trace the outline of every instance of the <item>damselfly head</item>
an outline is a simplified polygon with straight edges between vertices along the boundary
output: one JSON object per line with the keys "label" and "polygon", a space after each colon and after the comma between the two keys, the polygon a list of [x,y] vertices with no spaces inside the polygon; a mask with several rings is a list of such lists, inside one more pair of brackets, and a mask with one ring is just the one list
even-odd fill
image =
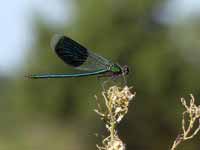
{"label": "damselfly head", "polygon": [[122,68],[122,74],[124,75],[128,75],[129,73],[129,67],[126,65],[125,64]]}

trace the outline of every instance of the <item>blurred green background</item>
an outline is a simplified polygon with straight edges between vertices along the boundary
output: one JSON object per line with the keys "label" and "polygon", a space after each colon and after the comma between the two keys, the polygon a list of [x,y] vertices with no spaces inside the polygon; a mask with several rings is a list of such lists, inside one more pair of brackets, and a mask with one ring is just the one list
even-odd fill
{"label": "blurred green background", "polygon": [[[186,17],[182,16],[171,20],[167,18],[167,13],[170,13],[170,9],[166,10],[166,5],[173,10],[177,8],[172,5],[167,5],[167,1],[149,0],[141,0],[137,1],[129,0],[122,1],[118,0],[74,0],[72,2],[70,18],[65,24],[52,26],[44,17],[36,13],[31,16],[35,34],[34,41],[29,48],[25,60],[19,69],[10,72],[10,75],[4,74],[0,74],[0,111],[0,149],[3,150],[48,150],[92,150],[96,149],[95,145],[101,143],[102,135],[107,135],[104,125],[99,118],[92,110],[96,108],[94,95],[101,97],[101,86],[99,81],[94,77],[73,79],[31,80],[24,78],[24,75],[34,73],[52,73],[73,72],[73,69],[65,65],[55,54],[51,49],[49,44],[52,36],[56,33],[62,33],[81,43],[93,51],[122,65],[127,64],[130,68],[131,72],[128,78],[128,85],[133,86],[137,93],[136,97],[130,106],[128,114],[118,127],[119,136],[126,144],[127,150],[159,150],[169,149],[181,128],[181,114],[183,110],[180,101],[180,97],[184,97],[190,100],[188,94],[193,93],[199,103],[198,98],[200,95],[200,81],[199,58],[200,54],[199,33],[199,16],[194,14]],[[186,150],[194,150],[199,148],[199,134],[193,140],[180,145],[179,149]],[[63,6],[68,8],[69,1],[64,1]],[[98,137],[94,136],[97,133],[101,135]],[[3,50],[0,55],[4,55]]]}

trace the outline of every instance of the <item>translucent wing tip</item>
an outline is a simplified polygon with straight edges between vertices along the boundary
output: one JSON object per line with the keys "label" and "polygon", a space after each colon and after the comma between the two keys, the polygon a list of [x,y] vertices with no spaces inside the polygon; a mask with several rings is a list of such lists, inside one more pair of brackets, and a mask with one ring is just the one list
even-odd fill
{"label": "translucent wing tip", "polygon": [[57,44],[62,37],[64,37],[64,35],[62,34],[55,34],[52,38],[50,44],[51,47],[54,51],[55,49],[55,48]]}

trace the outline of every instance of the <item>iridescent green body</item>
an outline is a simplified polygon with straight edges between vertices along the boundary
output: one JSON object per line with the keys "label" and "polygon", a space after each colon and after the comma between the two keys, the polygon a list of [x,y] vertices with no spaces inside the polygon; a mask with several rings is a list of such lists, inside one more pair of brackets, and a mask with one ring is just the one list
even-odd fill
{"label": "iridescent green body", "polygon": [[110,67],[110,71],[114,73],[122,73],[122,69],[119,65],[115,64]]}

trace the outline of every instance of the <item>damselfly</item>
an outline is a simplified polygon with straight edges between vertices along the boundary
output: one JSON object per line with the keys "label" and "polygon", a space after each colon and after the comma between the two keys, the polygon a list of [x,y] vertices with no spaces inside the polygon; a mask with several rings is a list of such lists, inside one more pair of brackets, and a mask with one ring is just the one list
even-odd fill
{"label": "damselfly", "polygon": [[78,77],[93,76],[93,75],[109,77],[124,76],[128,74],[129,73],[129,69],[127,65],[126,65],[122,67],[119,65],[111,62],[103,57],[92,52],[80,44],[71,39],[70,38],[63,35],[57,35],[53,37],[51,42],[51,46],[56,53],[58,57],[62,59],[65,63],[77,69],[85,71],[80,73],[64,74],[36,74],[30,75],[27,77],[34,79],[55,78],[63,78]]}

